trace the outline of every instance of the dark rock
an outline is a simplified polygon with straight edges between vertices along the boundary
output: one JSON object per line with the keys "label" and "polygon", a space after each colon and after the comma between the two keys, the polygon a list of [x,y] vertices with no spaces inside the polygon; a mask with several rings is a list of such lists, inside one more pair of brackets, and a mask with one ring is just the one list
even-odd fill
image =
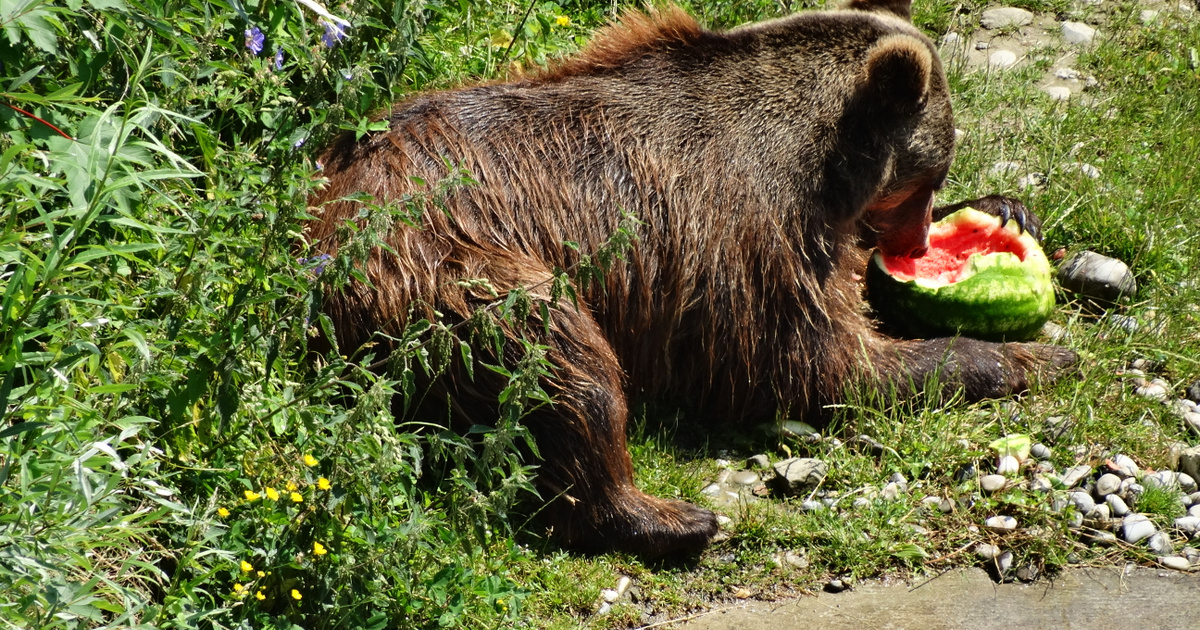
{"label": "dark rock", "polygon": [[1059,268],[1057,278],[1062,287],[1086,297],[1109,303],[1134,295],[1137,289],[1136,279],[1127,265],[1122,261],[1089,251],[1081,251],[1065,260]]}
{"label": "dark rock", "polygon": [[791,458],[777,463],[773,466],[776,476],[772,481],[776,489],[785,494],[795,494],[815,488],[825,477],[828,467],[826,463],[820,460],[811,458]]}

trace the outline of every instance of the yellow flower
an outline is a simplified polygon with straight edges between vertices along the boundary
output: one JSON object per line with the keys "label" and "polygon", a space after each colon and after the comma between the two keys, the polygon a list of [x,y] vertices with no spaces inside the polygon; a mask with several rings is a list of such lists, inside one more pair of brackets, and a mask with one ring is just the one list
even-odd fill
{"label": "yellow flower", "polygon": [[244,496],[246,500],[252,502],[258,500],[261,496],[261,495],[251,490],[244,490]]}
{"label": "yellow flower", "polygon": [[313,467],[318,465],[319,461],[310,454],[305,454],[303,458],[303,462],[306,466]]}
{"label": "yellow flower", "polygon": [[302,594],[296,589],[292,589],[291,592],[291,597],[296,600],[301,600],[302,598]]}
{"label": "yellow flower", "polygon": [[290,491],[294,491],[298,489],[298,487],[294,481],[289,480],[286,485],[286,490]]}
{"label": "yellow flower", "polygon": [[260,590],[256,592],[255,597],[257,600],[261,601],[266,599],[264,592]]}
{"label": "yellow flower", "polygon": [[321,543],[314,541],[313,546],[313,551],[315,555],[320,556],[327,554],[328,552],[327,550]]}
{"label": "yellow flower", "polygon": [[222,518],[227,518],[230,514],[229,510],[224,507],[219,507],[217,511],[218,515]]}
{"label": "yellow flower", "polygon": [[294,491],[290,493],[290,498],[293,502],[298,503],[302,502],[303,498],[301,494]]}
{"label": "yellow flower", "polygon": [[279,493],[272,487],[266,487],[265,492],[268,498],[274,501],[279,501],[280,497]]}
{"label": "yellow flower", "polygon": [[240,563],[240,567],[243,572],[249,572],[253,570],[253,566],[246,560],[242,560]]}
{"label": "yellow flower", "polygon": [[242,597],[245,593],[245,587],[239,583],[235,583],[233,586],[233,595],[237,597]]}
{"label": "yellow flower", "polygon": [[259,578],[265,577],[266,573],[263,571],[260,570],[256,572],[256,573]]}
{"label": "yellow flower", "polygon": [[558,16],[555,21],[557,26],[564,27],[570,25],[570,18],[566,16]]}
{"label": "yellow flower", "polygon": [[324,477],[320,477],[317,482],[317,485],[320,490],[328,490],[331,488],[331,484],[329,480]]}

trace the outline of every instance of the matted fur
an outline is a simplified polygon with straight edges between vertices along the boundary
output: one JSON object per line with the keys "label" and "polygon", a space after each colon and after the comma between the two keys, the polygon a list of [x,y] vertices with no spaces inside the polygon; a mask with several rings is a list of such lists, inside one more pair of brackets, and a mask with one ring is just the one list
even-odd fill
{"label": "matted fur", "polygon": [[[624,435],[629,396],[683,401],[725,422],[772,418],[777,410],[812,419],[856,378],[903,390],[942,369],[947,388],[963,387],[972,399],[1024,390],[1031,370],[1058,355],[1042,346],[1005,346],[969,340],[895,341],[879,334],[865,315],[854,273],[861,268],[862,234],[889,247],[918,251],[928,225],[932,192],[944,178],[952,155],[953,126],[945,80],[931,43],[896,14],[895,1],[872,14],[870,1],[858,0],[855,11],[806,12],[721,33],[702,29],[678,8],[629,15],[600,33],[582,55],[518,80],[418,95],[391,108],[388,130],[357,140],[347,133],[321,157],[329,184],[311,199],[320,216],[306,230],[321,252],[334,252],[336,226],[357,216],[358,204],[341,199],[358,191],[393,201],[447,175],[446,161],[463,168],[478,182],[451,192],[444,212],[425,212],[421,229],[400,228],[387,239],[394,253],[373,251],[364,271],[375,287],[353,284],[325,304],[344,352],[372,340],[387,349],[382,333],[398,337],[413,310],[459,322],[496,297],[464,279],[485,278],[502,293],[521,286],[546,299],[553,268],[568,269],[580,260],[566,240],[594,252],[614,232],[626,211],[641,220],[629,257],[581,295],[578,308],[564,303],[551,309],[551,321],[504,331],[513,341],[523,336],[544,344],[557,370],[543,385],[556,401],[525,418],[543,456],[537,482],[546,497],[560,496],[546,510],[555,534],[568,546],[626,549],[650,555],[702,546],[716,531],[715,516],[706,510],[645,495],[635,488]],[[495,418],[495,399],[504,382],[488,370],[455,368],[432,385],[431,400],[449,401],[455,417],[474,424]],[[505,361],[517,361],[520,343],[505,346]]]}

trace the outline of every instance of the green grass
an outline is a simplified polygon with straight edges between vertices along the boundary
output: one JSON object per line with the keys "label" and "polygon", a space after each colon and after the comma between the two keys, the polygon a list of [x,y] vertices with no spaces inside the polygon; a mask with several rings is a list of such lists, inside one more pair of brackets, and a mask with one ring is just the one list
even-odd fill
{"label": "green grass", "polygon": [[[995,467],[987,444],[1001,435],[1023,433],[1051,445],[1058,470],[1125,452],[1145,468],[1165,468],[1173,444],[1198,442],[1163,405],[1137,397],[1119,373],[1135,358],[1149,359],[1178,392],[1200,376],[1200,204],[1194,166],[1200,162],[1200,22],[1180,13],[1143,26],[1134,2],[1094,8],[1053,0],[1018,4],[1073,20],[1105,13],[1104,39],[1073,63],[1099,84],[1068,104],[1051,104],[1034,85],[1056,57],[1037,52],[1030,69],[988,74],[949,65],[958,125],[965,133],[943,200],[1005,192],[1022,198],[1046,220],[1046,251],[1090,249],[1128,261],[1139,278],[1137,299],[1119,310],[1141,324],[1136,333],[1096,320],[1064,295],[1054,319],[1085,358],[1077,375],[1017,399],[966,406],[880,405],[871,392],[855,392],[819,441],[775,437],[755,426],[697,437],[686,416],[636,411],[630,445],[640,487],[656,495],[706,503],[700,490],[722,470],[758,453],[820,457],[831,470],[820,491],[836,493],[837,511],[800,512],[800,499],[762,498],[719,509],[732,520],[724,538],[694,558],[647,562],[621,554],[585,556],[560,552],[527,522],[529,470],[514,452],[523,435],[515,424],[467,440],[427,419],[396,427],[388,401],[422,365],[419,353],[390,381],[332,354],[314,361],[305,347],[323,286],[296,244],[315,170],[311,154],[340,129],[368,129],[373,111],[412,92],[502,75],[505,64],[536,65],[578,48],[611,14],[610,2],[354,4],[350,39],[326,49],[317,17],[293,3],[206,4],[97,1],[77,11],[56,3],[1,18],[10,29],[0,47],[2,101],[30,114],[0,106],[0,478],[0,623],[15,627],[475,627],[620,628],[667,620],[745,597],[777,598],[817,589],[831,577],[917,576],[978,562],[971,549],[978,541],[1000,544],[1022,564],[1053,570],[1072,560],[1095,564],[1152,560],[1138,548],[1082,546],[1049,495],[1021,485],[988,497],[960,469]],[[727,27],[815,3],[695,1],[686,5],[706,23]],[[948,30],[970,34],[985,3],[918,2],[913,19],[935,39]],[[1167,526],[1180,505],[1173,494],[1149,487],[1135,507]],[[989,174],[1002,159],[1046,175],[1045,185],[1020,191],[1017,176]],[[895,501],[852,505],[899,472],[910,489]],[[623,575],[633,578],[635,593],[599,616],[600,593]],[[994,513],[1018,517],[1021,531],[1002,536],[979,526]],[[268,43],[261,57],[247,53],[243,31],[260,25]],[[1073,161],[1093,164],[1102,174],[1093,180],[1062,168]],[[866,433],[889,448],[876,457],[851,438]],[[505,412],[517,415],[539,392],[522,389]],[[955,501],[949,514],[922,504],[926,495]],[[1048,418],[1058,416],[1070,428],[1052,439]],[[286,53],[282,70],[270,67],[276,45]],[[71,143],[39,119],[80,140]]]}

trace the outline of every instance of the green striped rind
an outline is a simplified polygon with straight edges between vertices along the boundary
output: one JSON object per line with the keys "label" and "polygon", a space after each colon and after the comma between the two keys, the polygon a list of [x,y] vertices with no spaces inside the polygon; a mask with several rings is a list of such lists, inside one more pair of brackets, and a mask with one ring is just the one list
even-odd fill
{"label": "green striped rind", "polygon": [[[897,328],[904,334],[922,338],[956,335],[996,341],[1021,341],[1034,337],[1049,318],[1055,303],[1049,263],[1037,242],[1026,233],[1019,238],[1030,249],[1023,263],[1015,254],[1005,253],[973,256],[968,260],[963,279],[953,284],[933,286],[921,281],[900,281],[885,271],[881,254],[876,250],[869,265],[866,279],[869,301],[881,320]],[[999,218],[968,208],[946,217],[943,222],[998,222]],[[1004,228],[1017,231],[1016,223],[1011,222]]]}

